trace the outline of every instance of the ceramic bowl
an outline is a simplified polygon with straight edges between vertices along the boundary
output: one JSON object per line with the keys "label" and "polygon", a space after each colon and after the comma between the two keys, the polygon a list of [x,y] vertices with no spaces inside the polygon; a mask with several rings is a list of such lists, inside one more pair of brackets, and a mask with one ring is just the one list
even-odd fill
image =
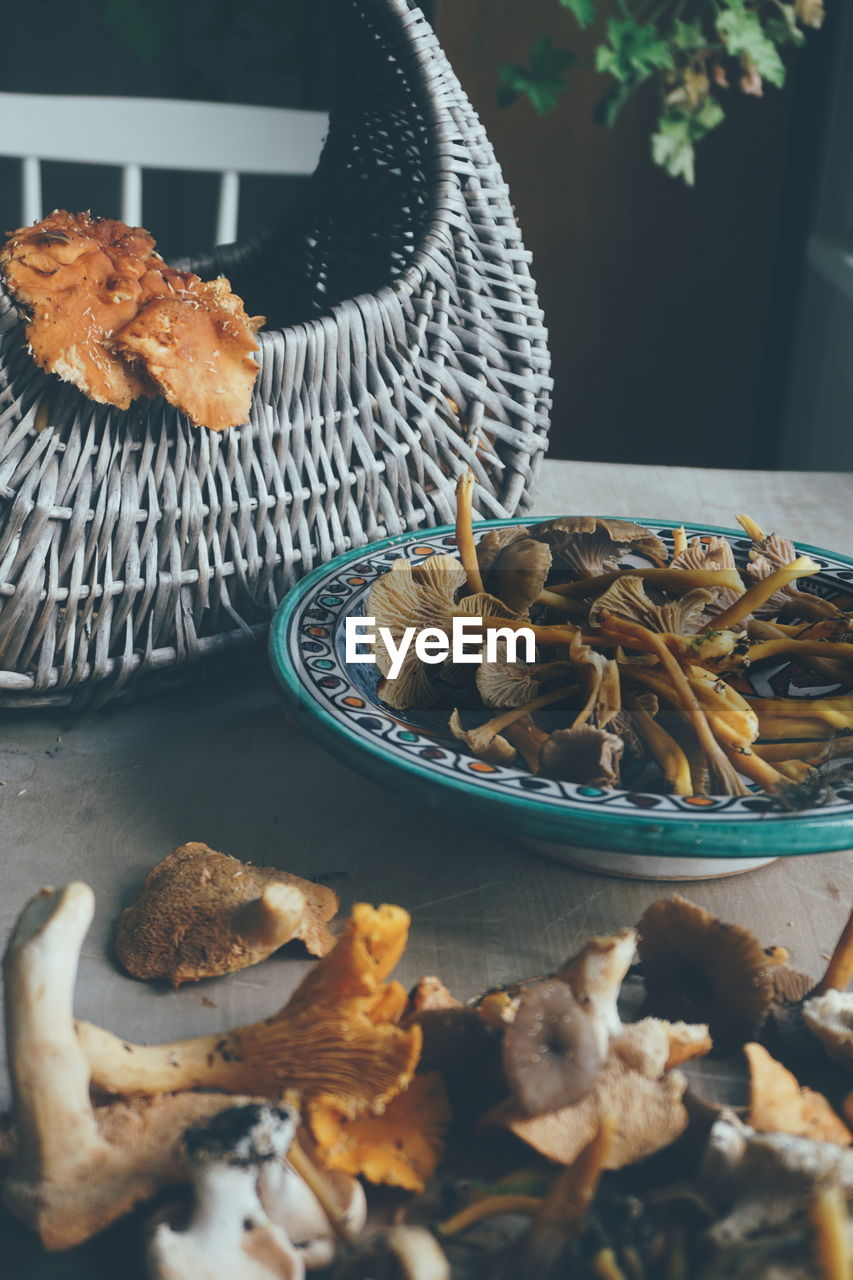
{"label": "ceramic bowl", "polygon": [[[671,796],[628,790],[607,790],[534,776],[524,767],[501,767],[477,760],[452,738],[446,726],[446,711],[422,714],[397,713],[383,704],[377,693],[378,671],[374,664],[346,664],[343,626],[348,616],[366,616],[369,587],[399,556],[418,562],[437,554],[457,551],[451,526],[390,538],[344,554],[307,576],[284,600],[272,623],[269,652],[276,679],[293,718],[338,758],[375,780],[442,809],[490,826],[554,858],[595,871],[638,878],[700,879],[734,874],[759,867],[778,857],[853,848],[853,786],[841,788],[829,806],[791,813],[782,810],[763,793],[743,797]],[[799,546],[822,566],[820,574],[808,580],[810,589],[828,597],[853,595],[853,560],[818,548]],[[757,695],[789,694],[788,667],[765,664],[751,682]],[[745,562],[750,543],[741,532],[702,525],[687,525],[688,536],[715,534],[729,539],[739,564]],[[638,520],[671,546],[674,521],[642,519]],[[487,529],[525,520],[478,522],[477,536]]]}

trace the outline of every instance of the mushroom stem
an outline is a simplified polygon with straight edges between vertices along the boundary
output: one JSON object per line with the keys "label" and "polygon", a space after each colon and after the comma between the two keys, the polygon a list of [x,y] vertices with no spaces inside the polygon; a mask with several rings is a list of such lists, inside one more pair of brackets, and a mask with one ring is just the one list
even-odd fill
{"label": "mushroom stem", "polygon": [[766,641],[751,645],[749,651],[749,659],[752,664],[766,659],[784,655],[800,659],[817,658],[836,659],[848,662],[853,661],[853,644],[823,640],[801,640],[786,637]]}
{"label": "mushroom stem", "polygon": [[89,1066],[74,1036],[72,1004],[79,952],[94,912],[94,896],[89,886],[76,881],[59,890],[44,889],[23,910],[4,956],[6,1037],[15,1117],[17,1129],[16,1178],[36,1183],[72,1178],[87,1167],[95,1150],[104,1148],[89,1099]]}
{"label": "mushroom stem", "polygon": [[533,1225],[533,1232],[539,1226],[551,1223],[559,1224],[561,1230],[572,1235],[578,1234],[583,1228],[586,1216],[595,1196],[612,1150],[617,1125],[615,1116],[609,1112],[600,1118],[596,1134],[566,1169],[559,1174],[548,1193]]}
{"label": "mushroom stem", "polygon": [[580,621],[585,618],[587,611],[586,607],[578,601],[569,598],[555,591],[548,589],[544,589],[540,592],[537,602],[547,607]]}
{"label": "mushroom stem", "polygon": [[673,530],[673,558],[681,555],[687,550],[688,544],[686,533],[683,525]]}
{"label": "mushroom stem", "polygon": [[853,1272],[849,1239],[849,1222],[845,1192],[839,1184],[818,1187],[809,1209],[809,1214],[815,1233],[815,1250],[820,1266],[820,1273],[824,1280],[849,1280]]}
{"label": "mushroom stem", "polygon": [[830,697],[813,699],[774,697],[749,699],[750,706],[759,716],[763,733],[766,724],[770,725],[775,721],[819,722],[834,731],[853,730],[853,695],[839,695]]}
{"label": "mushroom stem", "polygon": [[740,514],[736,516],[738,522],[753,542],[758,543],[765,541],[766,535],[759,525],[749,516],[745,514]]}
{"label": "mushroom stem", "polygon": [[836,944],[824,975],[812,992],[812,996],[820,996],[831,990],[844,991],[853,977],[853,911],[852,911]]}
{"label": "mushroom stem", "polygon": [[678,744],[632,694],[623,695],[624,702],[636,725],[638,731],[662,770],[671,793],[677,795],[690,795],[694,792],[689,763],[686,755]]}
{"label": "mushroom stem", "polygon": [[798,590],[782,607],[782,612],[796,616],[803,619],[810,619],[818,621],[843,617],[843,610],[834,602],[809,592]]}
{"label": "mushroom stem", "polygon": [[527,716],[522,720],[507,727],[505,731],[505,736],[522,756],[532,773],[539,773],[541,766],[540,758],[543,745],[548,741],[549,735],[535,725],[531,717]]}
{"label": "mushroom stem", "polygon": [[[508,618],[486,615],[478,619],[484,630],[500,628],[514,630],[525,629],[531,631],[538,643],[556,645],[569,645],[577,632],[577,628],[570,624],[555,626],[545,626],[534,624],[523,618]],[[470,614],[455,612],[452,616],[464,616],[470,619]]]}
{"label": "mushroom stem", "polygon": [[296,886],[281,882],[272,882],[265,887],[259,897],[238,908],[233,916],[235,932],[248,941],[274,950],[292,940],[306,909],[306,897]]}
{"label": "mushroom stem", "polygon": [[350,1227],[346,1209],[342,1208],[328,1184],[321,1170],[315,1165],[302,1146],[297,1135],[288,1150],[287,1159],[290,1164],[314,1194],[334,1231],[344,1244],[351,1245],[355,1243],[358,1234]]}
{"label": "mushroom stem", "polygon": [[472,470],[469,468],[459,476],[456,491],[456,541],[462,563],[465,570],[469,589],[474,594],[484,593],[484,588],[473,533],[473,500],[474,476]]}
{"label": "mushroom stem", "polygon": [[475,1224],[491,1217],[503,1214],[520,1214],[533,1215],[537,1213],[544,1203],[543,1198],[518,1194],[504,1194],[489,1196],[471,1204],[440,1225],[439,1230],[442,1235],[449,1236],[458,1234]]}
{"label": "mushroom stem", "polygon": [[[692,588],[713,587],[725,587],[740,591],[744,589],[742,580],[736,570],[692,570],[665,568],[632,567],[629,572],[632,576],[641,578],[650,586],[685,591]],[[589,578],[550,586],[548,591],[561,597],[574,598],[600,594],[614,582],[625,575],[626,570],[617,570]]]}
{"label": "mushroom stem", "polygon": [[719,723],[714,723],[714,729],[723,744],[723,748],[737,770],[761,786],[763,790],[772,795],[784,790],[790,780],[772,765],[754,752],[751,745],[734,745],[725,741],[726,731]]}
{"label": "mushroom stem", "polygon": [[477,736],[489,733],[493,737],[509,726],[533,712],[558,701],[563,700],[577,693],[578,687],[575,683],[568,686],[562,686],[547,693],[542,694],[518,707],[511,708],[494,717],[479,728]]}
{"label": "mushroom stem", "polygon": [[683,670],[661,637],[641,626],[616,617],[612,614],[605,614],[602,620],[603,629],[611,633],[626,647],[654,653],[671,682],[680,703],[682,711],[695,733],[712,771],[723,787],[725,794],[746,795],[746,790],[712,732],[705,714]]}
{"label": "mushroom stem", "polygon": [[714,629],[721,630],[728,629],[744,620],[748,615],[765,603],[779,590],[789,585],[799,578],[813,574],[820,571],[820,566],[807,556],[801,556],[751,585],[732,605],[714,617]]}
{"label": "mushroom stem", "polygon": [[803,760],[814,765],[821,764],[831,759],[853,756],[853,737],[820,741],[800,741],[763,743],[753,744],[753,749],[756,754],[773,763],[795,760]]}

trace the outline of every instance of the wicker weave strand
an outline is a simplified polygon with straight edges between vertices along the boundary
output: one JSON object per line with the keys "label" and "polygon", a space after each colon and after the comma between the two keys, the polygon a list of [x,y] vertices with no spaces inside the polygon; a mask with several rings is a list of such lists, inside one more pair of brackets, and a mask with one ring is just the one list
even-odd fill
{"label": "wicker weave strand", "polygon": [[351,546],[452,519],[455,477],[470,464],[477,478],[476,503],[482,516],[501,516],[525,509],[546,444],[551,389],[546,333],[510,200],[487,138],[420,11],[399,0],[339,0],[340,67],[327,144],[306,194],[267,235],[191,262],[203,276],[224,270],[252,312],[267,313],[250,424],[219,434],[196,430],[164,400],[138,402],[125,413],[96,404],[34,367],[12,302],[0,293],[0,705],[80,705],[134,689],[137,677],[244,646],[264,631],[279,600],[302,574]]}

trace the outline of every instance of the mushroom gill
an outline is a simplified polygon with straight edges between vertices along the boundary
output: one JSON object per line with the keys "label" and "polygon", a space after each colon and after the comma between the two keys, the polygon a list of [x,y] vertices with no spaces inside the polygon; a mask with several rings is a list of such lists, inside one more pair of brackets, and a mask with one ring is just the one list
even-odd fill
{"label": "mushroom gill", "polygon": [[631,551],[662,564],[667,554],[661,540],[647,529],[632,522],[583,516],[561,518],[538,523],[530,530],[533,537],[548,544],[552,552],[554,569],[564,570],[583,578],[615,570],[621,558]]}

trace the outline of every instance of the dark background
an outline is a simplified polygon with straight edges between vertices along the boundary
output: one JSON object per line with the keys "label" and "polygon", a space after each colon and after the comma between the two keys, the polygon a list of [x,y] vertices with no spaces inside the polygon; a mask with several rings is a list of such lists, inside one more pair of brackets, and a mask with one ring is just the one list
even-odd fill
{"label": "dark background", "polygon": [[[577,69],[555,113],[542,119],[523,101],[504,111],[495,105],[498,64],[524,59],[535,37],[546,32],[582,54],[595,44],[596,31],[580,35],[555,0],[436,0],[431,14],[446,50],[488,129],[515,201],[550,329],[555,391],[551,456],[713,466],[853,468],[850,303],[806,267],[807,241],[818,225],[846,234],[853,222],[850,77],[843,74],[853,61],[851,6],[829,0],[827,22],[789,62],[789,85],[758,100],[731,93],[727,122],[698,149],[697,186],[690,190],[653,167],[648,156],[654,99],[636,102],[611,131],[591,119],[603,82],[593,71]],[[238,12],[217,0],[190,0],[179,6],[160,0],[105,0],[71,7],[56,0],[38,0],[6,15],[5,90],[163,96],[322,108],[328,100],[333,31],[324,7],[251,0]],[[145,171],[144,220],[167,258],[205,249],[212,242],[216,176]],[[47,164],[43,176],[45,204],[118,215],[119,173],[86,166]],[[241,180],[241,237],[266,225],[301,180],[251,177]],[[0,209],[4,228],[19,222],[19,163],[0,159]],[[38,58],[23,55],[37,34]]]}

